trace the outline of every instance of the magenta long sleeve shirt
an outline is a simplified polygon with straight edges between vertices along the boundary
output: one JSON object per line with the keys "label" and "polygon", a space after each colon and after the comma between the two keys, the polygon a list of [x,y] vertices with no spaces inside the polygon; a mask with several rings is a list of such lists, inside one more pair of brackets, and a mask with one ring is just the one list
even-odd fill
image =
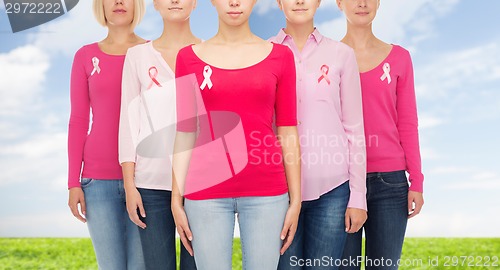
{"label": "magenta long sleeve shirt", "polygon": [[[68,141],[68,188],[80,187],[80,178],[91,178],[103,180],[108,179],[122,179],[122,173],[118,158],[118,133],[120,110],[122,73],[125,55],[110,55],[101,51],[97,43],[93,43],[82,47],[75,55],[71,73],[70,93],[71,111],[69,122]],[[89,133],[90,114],[92,117],[92,125]]]}
{"label": "magenta long sleeve shirt", "polygon": [[386,172],[400,170],[408,171],[411,184],[410,190],[419,192],[423,192],[423,181],[424,177],[421,170],[421,160],[419,146],[417,109],[414,85],[414,78],[411,58],[408,51],[397,45],[393,45],[392,49],[387,58],[372,70],[360,74],[362,88],[364,121],[367,150],[367,172]]}

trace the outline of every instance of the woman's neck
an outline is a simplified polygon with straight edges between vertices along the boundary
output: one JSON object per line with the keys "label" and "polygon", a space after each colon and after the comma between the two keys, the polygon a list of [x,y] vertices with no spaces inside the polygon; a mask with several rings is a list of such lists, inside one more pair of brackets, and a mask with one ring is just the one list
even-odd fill
{"label": "woman's neck", "polygon": [[377,45],[380,41],[373,33],[371,24],[368,26],[354,26],[348,23],[347,29],[347,33],[341,41],[345,43],[351,47],[356,50],[363,50]]}
{"label": "woman's neck", "polygon": [[302,24],[294,24],[287,21],[287,24],[285,29],[284,30],[286,34],[290,35],[293,39],[296,46],[298,47],[299,51],[301,51],[305,45],[309,37],[314,31],[314,24],[312,20],[310,22]]}
{"label": "woman's neck", "polygon": [[126,44],[135,43],[139,41],[140,39],[134,32],[132,28],[130,26],[124,27],[122,27],[108,26],[108,33],[107,37],[103,40],[103,44],[104,43],[112,45],[122,45]]}
{"label": "woman's neck", "polygon": [[160,37],[155,40],[156,45],[163,48],[178,48],[183,47],[187,44],[198,43],[199,39],[194,36],[191,30],[190,25],[190,21],[186,19],[186,21],[175,23],[164,21],[164,26],[163,31]]}
{"label": "woman's neck", "polygon": [[226,24],[219,20],[219,28],[217,34],[211,40],[218,43],[233,44],[238,44],[250,42],[254,41],[256,37],[251,31],[250,27],[248,22],[238,26],[230,26]]}

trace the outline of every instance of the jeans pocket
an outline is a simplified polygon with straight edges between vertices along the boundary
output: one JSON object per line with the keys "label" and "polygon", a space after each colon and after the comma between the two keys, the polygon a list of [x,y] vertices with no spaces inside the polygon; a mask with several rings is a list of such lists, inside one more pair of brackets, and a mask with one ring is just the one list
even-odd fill
{"label": "jeans pocket", "polygon": [[408,187],[408,183],[405,171],[396,171],[394,172],[382,173],[379,178],[382,183],[388,186],[393,187]]}
{"label": "jeans pocket", "polygon": [[82,178],[80,182],[81,186],[82,189],[86,188],[94,182],[94,179],[88,178]]}

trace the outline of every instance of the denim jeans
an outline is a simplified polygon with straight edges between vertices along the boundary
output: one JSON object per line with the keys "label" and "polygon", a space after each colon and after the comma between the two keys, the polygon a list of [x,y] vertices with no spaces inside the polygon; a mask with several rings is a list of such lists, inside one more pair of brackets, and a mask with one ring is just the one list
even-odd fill
{"label": "denim jeans", "polygon": [[282,244],[280,237],[289,203],[288,193],[277,196],[245,197],[202,200],[185,200],[185,209],[193,236],[192,244],[194,249],[194,255],[197,267],[201,270],[232,270],[232,247],[235,222],[235,213],[238,217],[240,230],[243,264],[243,270],[269,270],[277,268]]}
{"label": "denim jeans", "polygon": [[87,224],[92,241],[99,269],[106,270],[136,270],[145,269],[143,254],[139,234],[139,228],[129,219],[126,207],[125,191],[122,180],[102,180],[83,178],[81,181],[81,186],[84,193],[86,205],[86,214]]}
{"label": "denim jeans", "polygon": [[334,261],[341,258],[346,237],[345,226],[345,214],[350,194],[349,183],[348,181],[338,187],[324,194],[319,198],[315,200],[302,202],[302,205],[297,232],[291,246],[281,257],[278,270],[318,269],[338,269]]}
{"label": "denim jeans", "polygon": [[[367,174],[367,196],[368,218],[363,227],[366,239],[365,247],[366,255],[365,261],[366,269],[398,269],[397,262],[400,258],[407,224],[408,216],[407,202],[409,185],[404,171],[395,171],[393,172],[371,173]],[[361,256],[362,229],[354,234],[349,234],[346,241],[343,257],[346,261]],[[360,265],[349,265],[340,269],[360,269]],[[383,259],[384,267],[380,266]]]}
{"label": "denim jeans", "polygon": [[[171,210],[171,191],[146,189],[137,188],[141,195],[146,214],[145,218],[141,218],[143,222],[147,225],[146,229],[139,229],[146,267],[149,270],[176,270],[176,254],[175,243],[176,239],[174,219]],[[194,258],[187,252],[181,243],[180,265],[182,270],[196,270]]]}

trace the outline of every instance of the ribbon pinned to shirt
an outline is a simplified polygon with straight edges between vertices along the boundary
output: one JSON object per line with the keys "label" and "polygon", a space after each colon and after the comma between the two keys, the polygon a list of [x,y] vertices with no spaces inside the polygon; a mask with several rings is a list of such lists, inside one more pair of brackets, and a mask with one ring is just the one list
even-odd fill
{"label": "ribbon pinned to shirt", "polygon": [[204,90],[205,86],[206,87],[207,85],[210,90],[213,86],[213,84],[211,80],[212,70],[209,65],[206,65],[204,68],[203,75],[204,79],[201,86],[200,85],[201,90]]}
{"label": "ribbon pinned to shirt", "polygon": [[93,69],[91,73],[91,77],[96,71],[99,75],[101,70],[101,68],[100,70],[99,63],[99,59],[97,57],[93,57],[92,59]]}
{"label": "ribbon pinned to shirt", "polygon": [[383,70],[384,74],[380,77],[381,81],[384,81],[387,77],[387,81],[389,85],[391,82],[390,68],[390,64],[388,63],[384,63],[383,68]]}
{"label": "ribbon pinned to shirt", "polygon": [[320,69],[322,74],[318,79],[318,85],[323,79],[328,83],[326,84],[330,85],[330,80],[327,76],[329,72],[329,67],[326,65],[322,65]]}
{"label": "ribbon pinned to shirt", "polygon": [[153,85],[153,83],[157,85],[158,87],[162,87],[161,85],[156,78],[157,78],[158,72],[157,68],[155,66],[151,66],[153,67],[150,67],[148,72],[151,79],[151,81],[147,89],[149,90]]}

